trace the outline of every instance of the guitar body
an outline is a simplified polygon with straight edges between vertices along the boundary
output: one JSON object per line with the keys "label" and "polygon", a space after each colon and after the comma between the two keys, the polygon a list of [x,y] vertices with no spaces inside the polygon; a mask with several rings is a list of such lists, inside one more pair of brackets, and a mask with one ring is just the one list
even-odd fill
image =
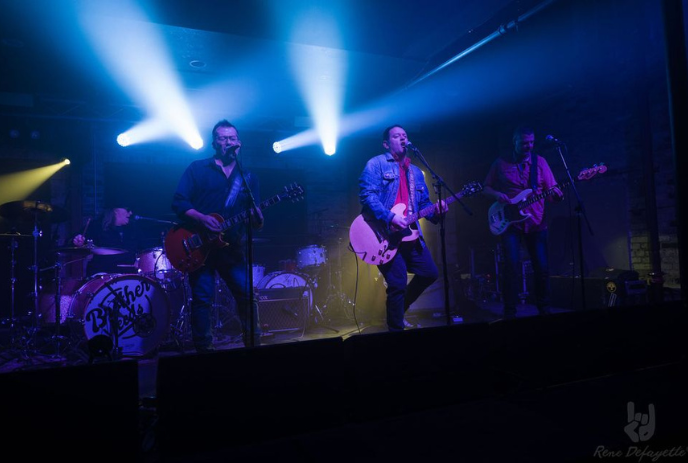
{"label": "guitar body", "polygon": [[[352,223],[350,229],[350,242],[354,251],[365,263],[373,265],[380,265],[389,262],[395,255],[400,242],[417,240],[420,235],[418,230],[407,228],[388,234],[380,225],[368,223],[362,215],[358,215]],[[403,215],[406,205],[399,203],[390,210],[396,214]]]}
{"label": "guitar body", "polygon": [[491,232],[495,235],[501,235],[511,224],[524,221],[532,216],[524,210],[520,210],[517,204],[526,199],[532,193],[532,189],[526,189],[510,200],[510,204],[506,204],[498,202],[493,203],[489,209],[488,214],[488,221]]}
{"label": "guitar body", "polygon": [[[209,254],[216,249],[229,245],[223,238],[223,233],[230,242],[238,241],[240,237],[232,232],[227,232],[235,225],[248,222],[250,212],[246,210],[230,218],[226,219],[219,214],[215,213],[208,214],[220,223],[220,232],[212,232],[201,226],[188,228],[181,225],[176,226],[168,231],[164,243],[166,256],[174,268],[185,273],[192,272],[203,266]],[[295,183],[284,187],[284,191],[260,203],[259,209],[263,210],[286,199],[297,201],[302,198],[304,191],[300,185]]]}
{"label": "guitar body", "polygon": [[[368,223],[361,214],[352,223],[350,229],[350,244],[353,252],[367,264],[380,265],[389,262],[395,255],[401,242],[406,241],[413,241],[419,238],[420,230],[407,227],[405,229],[388,231],[385,227],[377,222]],[[412,224],[436,211],[436,205],[432,204],[410,215],[405,215],[406,206],[402,204],[397,204],[390,209],[393,213],[404,216]],[[446,206],[463,197],[472,195],[482,190],[482,185],[477,182],[471,182],[463,187],[461,192],[445,199]]]}
{"label": "guitar body", "polygon": [[[488,212],[488,224],[491,232],[495,235],[499,235],[505,232],[511,224],[521,222],[533,216],[527,212],[525,208],[538,201],[552,194],[558,189],[568,186],[570,182],[555,186],[539,194],[533,194],[532,188],[524,190],[510,200],[509,204],[504,204],[497,202],[493,203]],[[609,169],[603,164],[596,164],[592,167],[581,171],[576,178],[580,181],[589,180],[599,174],[603,174]]]}
{"label": "guitar body", "polygon": [[[214,250],[228,245],[223,241],[221,233],[213,233],[200,227],[194,228],[189,228],[179,225],[169,230],[165,238],[165,252],[166,256],[175,269],[185,273],[192,272],[203,266],[208,256]],[[213,213],[208,215],[210,215],[217,219],[220,223],[224,222],[223,216]]]}

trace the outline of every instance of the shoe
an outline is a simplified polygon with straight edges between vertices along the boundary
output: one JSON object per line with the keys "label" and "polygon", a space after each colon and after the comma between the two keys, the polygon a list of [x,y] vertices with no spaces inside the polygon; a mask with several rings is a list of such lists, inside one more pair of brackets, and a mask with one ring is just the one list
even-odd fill
{"label": "shoe", "polygon": [[516,310],[506,310],[503,312],[502,319],[508,320],[509,319],[515,319],[516,317]]}
{"label": "shoe", "polygon": [[539,315],[544,316],[551,315],[552,313],[550,308],[548,307],[538,307],[538,309]]}
{"label": "shoe", "polygon": [[421,325],[419,324],[414,324],[409,322],[405,319],[404,318],[403,322],[405,329],[408,329],[421,328]]}
{"label": "shoe", "polygon": [[195,350],[196,350],[197,353],[202,354],[207,353],[216,352],[216,351],[215,347],[211,345],[212,346],[196,346]]}

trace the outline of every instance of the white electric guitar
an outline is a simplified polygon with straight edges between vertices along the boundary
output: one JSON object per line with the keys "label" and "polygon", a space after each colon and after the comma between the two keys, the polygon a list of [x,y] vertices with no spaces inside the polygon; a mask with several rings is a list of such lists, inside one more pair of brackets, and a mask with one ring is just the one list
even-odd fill
{"label": "white electric guitar", "polygon": [[[538,201],[552,194],[556,188],[562,189],[570,185],[571,181],[555,186],[537,195],[531,195],[533,189],[528,189],[524,190],[513,198],[511,198],[508,204],[497,202],[493,203],[488,212],[488,223],[492,234],[499,235],[505,232],[511,224],[518,223],[526,220],[532,216],[525,208]],[[582,170],[577,177],[578,181],[588,180],[599,174],[605,173],[608,169],[604,164],[600,164],[588,169]]]}
{"label": "white electric guitar", "polygon": [[[408,227],[400,230],[387,231],[385,226],[380,223],[366,221],[363,215],[359,215],[352,223],[350,229],[350,243],[353,250],[365,263],[373,265],[380,265],[390,261],[394,257],[401,242],[416,240],[420,234],[419,230]],[[447,206],[460,198],[472,195],[482,190],[482,185],[476,181],[464,186],[461,192],[444,200]],[[407,221],[412,224],[433,212],[435,205],[433,204],[413,214],[406,216]],[[403,204],[397,204],[390,210],[396,214],[402,215],[407,207]]]}

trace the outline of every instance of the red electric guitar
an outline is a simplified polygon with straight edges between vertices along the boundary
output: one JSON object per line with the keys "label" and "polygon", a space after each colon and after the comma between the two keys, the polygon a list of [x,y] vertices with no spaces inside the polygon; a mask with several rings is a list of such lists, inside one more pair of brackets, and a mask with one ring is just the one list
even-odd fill
{"label": "red electric guitar", "polygon": [[[175,269],[185,273],[194,271],[203,266],[209,254],[215,249],[225,247],[228,243],[224,241],[222,235],[233,226],[241,222],[247,222],[249,215],[249,211],[244,211],[229,219],[224,219],[220,214],[214,213],[210,215],[216,218],[221,224],[221,230],[217,232],[212,232],[201,226],[197,227],[187,227],[183,225],[176,226],[169,230],[165,239],[165,254]],[[299,185],[295,183],[284,187],[284,191],[258,204],[261,210],[285,200],[296,201],[302,199],[305,190]]]}

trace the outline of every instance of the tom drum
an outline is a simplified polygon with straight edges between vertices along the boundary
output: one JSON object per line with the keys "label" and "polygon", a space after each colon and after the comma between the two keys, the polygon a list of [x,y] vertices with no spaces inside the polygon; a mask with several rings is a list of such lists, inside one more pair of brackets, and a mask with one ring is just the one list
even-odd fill
{"label": "tom drum", "polygon": [[313,269],[325,265],[327,258],[327,251],[324,246],[316,245],[311,245],[298,249],[297,254],[297,267],[302,270]]}
{"label": "tom drum", "polygon": [[145,250],[137,254],[135,266],[140,274],[154,279],[166,290],[173,290],[180,287],[182,273],[175,269],[167,257],[162,247],[157,247]]}

